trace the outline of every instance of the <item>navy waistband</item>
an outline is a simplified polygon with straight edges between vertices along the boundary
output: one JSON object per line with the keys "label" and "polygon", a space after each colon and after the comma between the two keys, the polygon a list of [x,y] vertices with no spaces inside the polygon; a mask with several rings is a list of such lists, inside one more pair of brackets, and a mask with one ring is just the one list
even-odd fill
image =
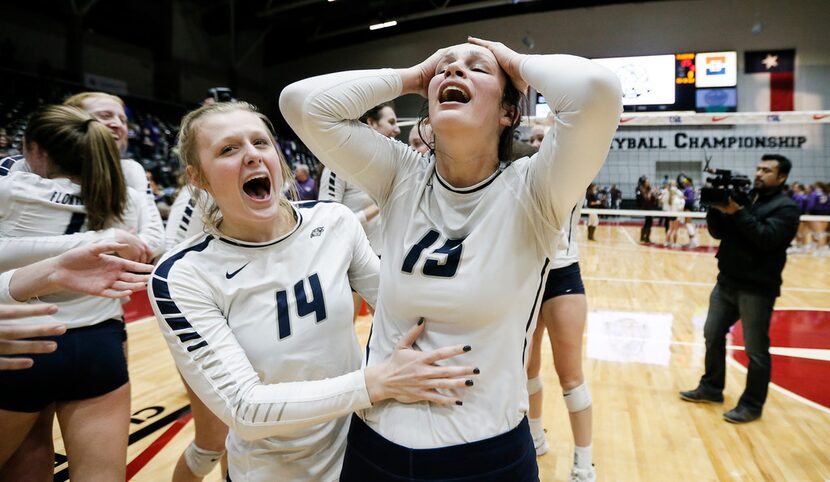
{"label": "navy waistband", "polygon": [[441,448],[423,449],[411,449],[391,442],[373,430],[358,417],[353,414],[348,438],[349,449],[365,455],[378,467],[391,473],[413,476],[417,478],[432,479],[469,477],[478,474],[487,474],[527,462],[528,452],[533,455],[529,458],[535,466],[535,451],[527,419],[523,419],[517,427],[503,434],[483,440]]}

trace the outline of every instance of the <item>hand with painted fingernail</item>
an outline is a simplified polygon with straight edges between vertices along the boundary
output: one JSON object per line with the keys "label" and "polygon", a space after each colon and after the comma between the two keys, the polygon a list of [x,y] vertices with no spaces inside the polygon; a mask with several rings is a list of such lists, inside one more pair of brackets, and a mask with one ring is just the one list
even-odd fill
{"label": "hand with painted fingernail", "polygon": [[365,369],[365,375],[367,390],[373,403],[385,399],[394,399],[403,403],[426,401],[442,405],[464,405],[458,397],[445,395],[437,390],[449,390],[466,389],[475,386],[473,378],[481,372],[478,368],[471,366],[440,366],[437,362],[462,355],[472,350],[471,345],[457,345],[424,352],[416,350],[412,347],[416,340],[425,331],[425,323],[422,319],[412,327],[400,341],[389,358],[383,362]]}

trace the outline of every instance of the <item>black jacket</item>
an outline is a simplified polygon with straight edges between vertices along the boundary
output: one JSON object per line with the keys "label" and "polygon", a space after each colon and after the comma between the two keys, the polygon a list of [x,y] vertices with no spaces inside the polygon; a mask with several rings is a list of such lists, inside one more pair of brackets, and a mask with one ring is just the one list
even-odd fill
{"label": "black jacket", "polygon": [[707,214],[708,230],[713,237],[721,240],[717,255],[719,271],[718,281],[724,285],[765,295],[779,296],[782,280],[781,276],[786,260],[786,251],[797,232],[800,212],[795,202],[779,190],[773,193],[757,197],[752,191],[749,197],[754,201],[732,215],[724,214],[711,207]]}

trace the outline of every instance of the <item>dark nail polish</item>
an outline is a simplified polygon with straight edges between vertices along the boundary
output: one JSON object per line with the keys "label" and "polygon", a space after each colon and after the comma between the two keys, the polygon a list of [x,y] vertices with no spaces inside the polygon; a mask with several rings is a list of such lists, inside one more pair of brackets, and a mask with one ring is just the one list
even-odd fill
{"label": "dark nail polish", "polygon": [[476,374],[480,374],[480,369],[478,368],[474,368],[473,373]]}
{"label": "dark nail polish", "polygon": [[461,406],[463,405],[463,402],[459,400],[458,399],[455,403],[456,405]]}
{"label": "dark nail polish", "polygon": [[417,323],[418,326],[422,325],[424,323],[424,319],[422,317]]}
{"label": "dark nail polish", "polygon": [[463,351],[465,352],[469,352],[471,350],[471,346],[470,345],[466,345],[463,347]]}
{"label": "dark nail polish", "polygon": [[465,385],[468,386],[473,386],[474,384],[473,380],[468,379],[468,380],[465,381]]}

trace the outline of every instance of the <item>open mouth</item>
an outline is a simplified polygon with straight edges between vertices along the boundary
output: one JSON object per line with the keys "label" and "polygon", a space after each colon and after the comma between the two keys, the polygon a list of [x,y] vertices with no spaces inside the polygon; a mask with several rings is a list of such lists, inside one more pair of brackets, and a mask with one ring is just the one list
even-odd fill
{"label": "open mouth", "polygon": [[270,196],[271,188],[271,181],[266,175],[260,175],[246,181],[243,185],[244,192],[250,197],[256,200],[266,200]]}
{"label": "open mouth", "polygon": [[465,91],[458,87],[454,86],[449,86],[443,89],[439,97],[439,103],[451,102],[466,103],[470,101],[469,95]]}

